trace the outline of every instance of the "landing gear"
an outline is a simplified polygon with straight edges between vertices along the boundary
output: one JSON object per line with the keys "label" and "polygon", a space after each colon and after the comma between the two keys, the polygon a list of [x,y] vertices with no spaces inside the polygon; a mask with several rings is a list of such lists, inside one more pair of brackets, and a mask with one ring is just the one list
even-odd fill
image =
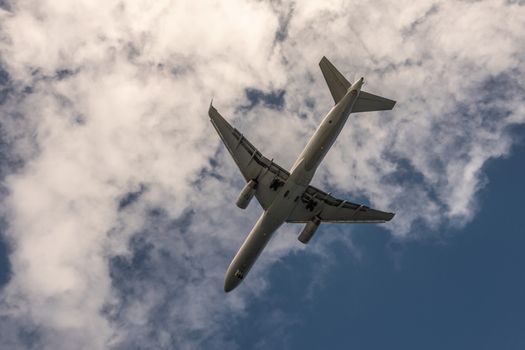
{"label": "landing gear", "polygon": [[241,270],[237,270],[234,275],[235,275],[235,277],[241,280],[244,278],[244,275]]}
{"label": "landing gear", "polygon": [[270,187],[270,188],[276,191],[282,186],[284,185],[284,182],[276,178],[271,182]]}
{"label": "landing gear", "polygon": [[317,202],[312,199],[311,199],[307,202],[306,207],[306,209],[310,211],[311,212],[313,211],[316,206],[317,206],[318,202]]}

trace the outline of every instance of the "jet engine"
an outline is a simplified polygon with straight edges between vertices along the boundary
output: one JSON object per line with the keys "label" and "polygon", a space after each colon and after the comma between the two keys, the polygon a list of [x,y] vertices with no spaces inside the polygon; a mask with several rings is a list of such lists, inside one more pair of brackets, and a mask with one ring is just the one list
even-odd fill
{"label": "jet engine", "polygon": [[321,222],[320,218],[316,216],[312,219],[313,220],[308,222],[301,233],[298,237],[298,239],[301,243],[306,244],[308,243],[313,236],[317,230]]}
{"label": "jet engine", "polygon": [[239,195],[236,201],[236,204],[239,208],[244,209],[247,207],[254,195],[256,191],[256,187],[257,183],[256,181],[252,179],[245,186]]}

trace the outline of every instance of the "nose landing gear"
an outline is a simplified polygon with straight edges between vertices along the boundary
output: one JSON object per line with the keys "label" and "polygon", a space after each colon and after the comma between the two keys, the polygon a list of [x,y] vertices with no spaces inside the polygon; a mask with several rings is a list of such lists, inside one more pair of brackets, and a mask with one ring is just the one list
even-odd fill
{"label": "nose landing gear", "polygon": [[244,277],[244,275],[242,271],[241,270],[237,270],[234,274],[236,278],[240,279],[241,281]]}

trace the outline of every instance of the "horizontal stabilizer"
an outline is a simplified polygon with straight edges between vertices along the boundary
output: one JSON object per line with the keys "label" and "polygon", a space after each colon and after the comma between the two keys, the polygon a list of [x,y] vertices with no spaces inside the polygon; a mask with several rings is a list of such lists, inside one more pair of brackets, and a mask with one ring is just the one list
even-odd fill
{"label": "horizontal stabilizer", "polygon": [[324,77],[329,88],[335,103],[337,104],[347,92],[348,89],[351,85],[346,79],[332,64],[324,55],[319,64],[319,65]]}
{"label": "horizontal stabilizer", "polygon": [[366,91],[360,91],[359,96],[352,109],[352,113],[374,111],[387,110],[391,110],[394,106],[396,102],[392,100],[382,97],[365,92]]}

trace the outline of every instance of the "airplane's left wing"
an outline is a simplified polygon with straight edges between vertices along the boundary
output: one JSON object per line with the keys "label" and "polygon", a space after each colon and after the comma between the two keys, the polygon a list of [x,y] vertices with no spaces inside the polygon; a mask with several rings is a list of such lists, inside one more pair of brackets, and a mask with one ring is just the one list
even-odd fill
{"label": "airplane's left wing", "polygon": [[301,198],[300,202],[295,208],[287,220],[287,222],[294,223],[305,223],[313,221],[316,216],[323,222],[334,223],[382,223],[391,220],[395,214],[372,209],[366,206],[339,199],[312,186],[308,186]]}
{"label": "airplane's left wing", "polygon": [[281,167],[262,155],[240,132],[229,124],[211,104],[208,113],[212,123],[241,172],[247,182],[253,179],[257,181],[255,196],[263,208],[267,209],[273,201],[279,187],[283,185],[289,177],[289,173]]}

